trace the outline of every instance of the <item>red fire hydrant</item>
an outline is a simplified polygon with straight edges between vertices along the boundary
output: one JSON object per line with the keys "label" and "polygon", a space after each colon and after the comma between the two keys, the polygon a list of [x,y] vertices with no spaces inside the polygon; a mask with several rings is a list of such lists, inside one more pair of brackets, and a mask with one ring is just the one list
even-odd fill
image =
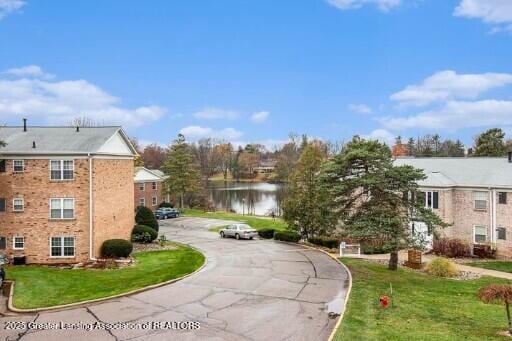
{"label": "red fire hydrant", "polygon": [[388,308],[389,300],[388,296],[384,295],[382,297],[381,295],[379,302],[380,300],[380,306],[384,309]]}

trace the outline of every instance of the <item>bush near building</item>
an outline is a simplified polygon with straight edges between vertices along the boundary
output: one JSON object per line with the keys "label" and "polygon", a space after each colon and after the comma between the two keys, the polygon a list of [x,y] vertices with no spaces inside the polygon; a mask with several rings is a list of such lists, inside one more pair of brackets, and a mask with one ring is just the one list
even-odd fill
{"label": "bush near building", "polygon": [[149,208],[141,206],[137,210],[136,217],[135,215],[135,220],[138,225],[143,225],[148,226],[152,228],[158,233],[159,228],[159,224],[153,212]]}
{"label": "bush near building", "polygon": [[148,226],[144,225],[135,225],[132,231],[132,241],[134,242],[145,243],[149,243],[153,241],[158,237],[158,233],[152,228]]}
{"label": "bush near building", "polygon": [[453,238],[441,238],[433,240],[433,246],[432,251],[435,255],[444,256],[452,258],[457,257],[467,257],[471,256],[470,244],[465,241],[459,239]]}
{"label": "bush near building", "polygon": [[291,242],[297,243],[301,238],[301,237],[298,233],[291,231],[276,231],[274,234],[274,239],[277,240]]}
{"label": "bush near building", "polygon": [[339,243],[338,239],[330,237],[322,236],[318,236],[320,237],[312,237],[308,238],[308,242],[317,245],[332,249],[337,249],[339,245]]}
{"label": "bush near building", "polygon": [[133,250],[133,246],[131,242],[123,239],[110,239],[104,241],[101,248],[101,253],[102,257],[109,258],[115,258],[128,257]]}
{"label": "bush near building", "polygon": [[261,238],[267,239],[271,239],[274,237],[275,229],[269,228],[264,228],[260,230],[259,229],[258,233]]}

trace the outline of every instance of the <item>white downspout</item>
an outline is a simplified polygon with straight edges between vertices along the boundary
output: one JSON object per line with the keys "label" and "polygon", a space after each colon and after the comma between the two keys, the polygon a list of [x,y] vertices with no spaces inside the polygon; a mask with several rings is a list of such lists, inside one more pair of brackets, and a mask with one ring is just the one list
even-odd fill
{"label": "white downspout", "polygon": [[89,259],[93,261],[97,260],[93,256],[93,188],[92,177],[93,179],[92,172],[92,158],[90,153],[88,153],[89,167]]}
{"label": "white downspout", "polygon": [[497,239],[497,210],[496,195],[496,191],[494,188],[492,191],[492,205],[493,203],[492,210],[492,243],[496,243]]}

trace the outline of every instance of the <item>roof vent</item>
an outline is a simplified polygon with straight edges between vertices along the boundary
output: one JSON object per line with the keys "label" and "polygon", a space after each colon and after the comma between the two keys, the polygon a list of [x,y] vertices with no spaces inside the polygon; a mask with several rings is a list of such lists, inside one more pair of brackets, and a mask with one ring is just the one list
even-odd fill
{"label": "roof vent", "polygon": [[36,149],[34,148],[36,148],[36,143],[37,142],[33,141],[32,148]]}
{"label": "roof vent", "polygon": [[25,118],[23,118],[23,132],[26,132],[27,130],[27,119]]}

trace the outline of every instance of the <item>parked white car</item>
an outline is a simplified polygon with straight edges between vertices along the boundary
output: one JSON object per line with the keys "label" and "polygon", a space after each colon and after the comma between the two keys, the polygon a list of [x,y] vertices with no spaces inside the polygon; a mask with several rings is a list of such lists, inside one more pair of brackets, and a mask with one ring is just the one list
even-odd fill
{"label": "parked white car", "polygon": [[246,224],[231,224],[224,228],[219,231],[220,236],[223,238],[228,237],[233,237],[238,240],[239,239],[252,239],[257,236],[258,236],[258,232],[250,226]]}

